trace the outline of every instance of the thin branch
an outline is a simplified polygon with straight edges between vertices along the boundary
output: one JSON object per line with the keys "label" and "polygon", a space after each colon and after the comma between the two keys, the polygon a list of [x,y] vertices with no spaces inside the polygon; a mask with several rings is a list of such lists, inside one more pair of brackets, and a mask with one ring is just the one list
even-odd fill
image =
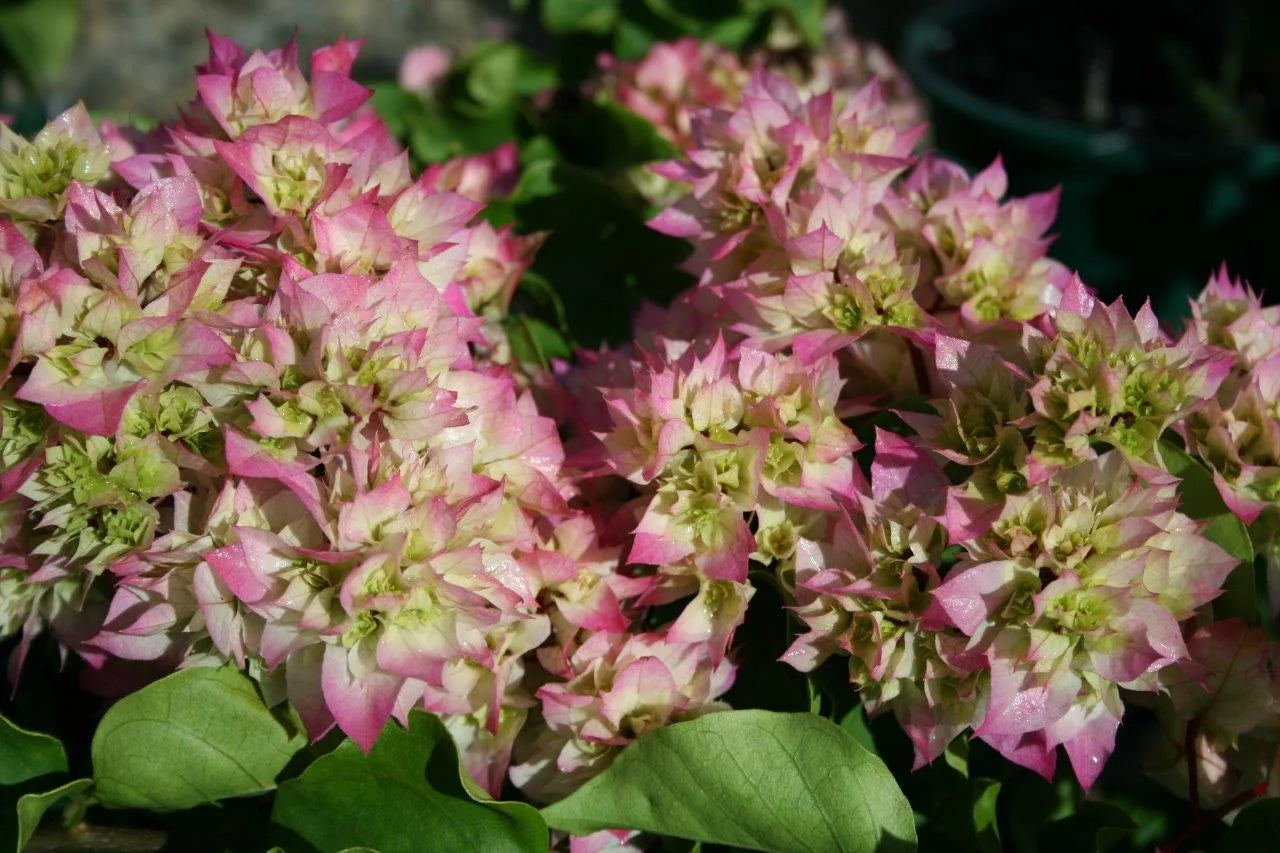
{"label": "thin branch", "polygon": [[82,823],[68,830],[41,829],[36,832],[24,850],[28,853],[136,853],[155,853],[164,847],[167,837],[165,831],[109,826],[94,826]]}
{"label": "thin branch", "polygon": [[1199,726],[1199,718],[1193,718],[1187,723],[1184,743],[1185,759],[1188,770],[1188,790],[1193,820],[1199,817],[1201,811],[1198,787],[1198,764],[1196,744]]}

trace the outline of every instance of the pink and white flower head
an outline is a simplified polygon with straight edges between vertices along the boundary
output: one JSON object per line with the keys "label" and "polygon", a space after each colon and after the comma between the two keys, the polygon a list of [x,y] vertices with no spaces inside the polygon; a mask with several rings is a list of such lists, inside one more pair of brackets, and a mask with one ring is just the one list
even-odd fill
{"label": "pink and white flower head", "polygon": [[1179,625],[1217,595],[1237,560],[1201,535],[1202,526],[1177,512],[1176,481],[1148,482],[1134,473],[1121,453],[1114,451],[1059,472],[1052,481],[1010,498],[989,530],[962,544],[966,554],[932,595],[949,622],[970,638],[970,647],[984,652],[990,671],[990,693],[986,712],[974,732],[1014,761],[1051,776],[1056,745],[1064,745],[1081,784],[1092,785],[1111,751],[1122,711],[1118,689],[1157,690],[1153,675],[1188,656]]}
{"label": "pink and white flower head", "polygon": [[1193,319],[1186,332],[1206,344],[1236,353],[1238,369],[1247,371],[1280,350],[1280,306],[1263,306],[1261,299],[1245,282],[1230,276],[1225,265],[1212,275],[1203,291],[1191,304]]}
{"label": "pink and white flower head", "polygon": [[784,655],[782,660],[803,671],[810,671],[832,654],[848,654],[850,678],[871,714],[892,710],[915,745],[917,767],[936,759],[953,739],[981,715],[981,658],[966,650],[964,637],[945,622],[931,596],[939,583],[947,532],[935,515],[941,511],[946,480],[934,457],[900,437],[878,430],[871,473],[871,493],[842,511],[833,529],[820,540],[801,539],[797,545],[793,581],[798,615],[807,628]]}
{"label": "pink and white flower head", "polygon": [[629,561],[668,567],[692,560],[694,572],[711,579],[745,582],[749,555],[758,547],[744,515],[778,504],[821,510],[835,508],[835,495],[854,496],[861,477],[850,455],[859,443],[834,414],[841,384],[834,359],[809,366],[745,347],[731,354],[720,340],[701,358],[692,347],[670,366],[655,360],[636,368],[637,386],[605,392],[614,426],[603,437],[607,466],[651,494],[635,529]]}
{"label": "pink and white flower head", "polygon": [[0,121],[0,212],[20,223],[40,223],[57,219],[62,214],[66,191],[74,181],[91,186],[106,178],[116,153],[90,117],[83,104],[77,104],[53,119],[31,140],[24,139]]}
{"label": "pink and white flower head", "polygon": [[1001,201],[1007,191],[1007,178],[1000,159],[970,179],[957,164],[926,155],[902,184],[900,196],[894,200],[892,215],[907,234],[918,235],[930,248],[928,277],[940,303],[936,309],[959,309],[959,322],[976,327],[1004,318],[1020,321],[1031,320],[1056,306],[1069,276],[1064,266],[1045,256],[1050,242],[1045,235],[1057,211],[1057,191]]}
{"label": "pink and white flower head", "polygon": [[603,53],[599,59],[602,76],[598,96],[618,104],[650,122],[664,138],[681,148],[687,148],[693,141],[693,114],[701,109],[725,107],[737,104],[749,75],[735,54],[712,43],[704,43],[692,37],[673,42],[656,44],[643,59],[631,63]]}
{"label": "pink and white flower head", "polygon": [[667,139],[683,149],[693,143],[693,114],[706,107],[731,108],[738,105],[750,76],[749,67],[762,66],[793,79],[806,95],[834,92],[837,97],[847,97],[874,80],[883,88],[895,125],[905,131],[924,123],[923,106],[905,75],[880,46],[853,38],[839,9],[830,11],[824,21],[824,44],[808,60],[793,64],[786,56],[761,50],[745,63],[733,53],[712,43],[689,38],[654,45],[640,61],[624,61],[605,53],[597,60],[602,72],[596,95],[620,105],[649,121]]}
{"label": "pink and white flower head", "polygon": [[398,72],[398,81],[401,87],[408,91],[424,95],[431,95],[448,73],[453,61],[452,51],[438,45],[423,45],[409,50],[402,59]]}
{"label": "pink and white flower head", "polygon": [[[1280,388],[1280,309],[1262,306],[1260,298],[1241,281],[1230,278],[1224,267],[1211,278],[1206,288],[1192,304],[1193,316],[1182,341],[1188,345],[1219,346],[1233,357],[1231,369],[1218,388],[1216,399],[1189,417],[1186,426],[1191,449],[1212,468],[1218,489],[1230,508],[1250,525],[1269,507],[1280,506],[1280,411],[1275,404]],[[1270,542],[1260,542],[1271,561],[1275,560]]]}
{"label": "pink and white flower head", "polygon": [[1029,391],[1035,413],[1026,421],[1037,438],[1032,455],[1034,480],[1057,466],[1091,456],[1090,440],[1103,440],[1135,459],[1150,459],[1154,445],[1168,427],[1184,418],[1213,397],[1230,370],[1233,359],[1223,351],[1186,339],[1175,345],[1163,334],[1148,304],[1132,318],[1119,300],[1105,307],[1090,294],[1077,277],[1068,288],[1053,318],[1053,336],[1046,337],[1029,328],[1023,337],[1029,366],[1038,379]]}
{"label": "pink and white flower head", "polygon": [[516,144],[507,142],[489,152],[460,157],[430,165],[425,170],[421,180],[424,186],[437,191],[453,192],[481,203],[486,203],[494,198],[508,195],[514,188],[519,175]]}
{"label": "pink and white flower head", "polygon": [[1217,400],[1194,413],[1186,423],[1190,447],[1212,468],[1215,482],[1224,501],[1244,522],[1252,524],[1267,508],[1280,507],[1280,408],[1276,405],[1280,396],[1280,350],[1251,367],[1247,373],[1233,375],[1230,380],[1231,387],[1222,389]]}
{"label": "pink and white flower head", "polygon": [[877,44],[856,38],[850,31],[847,17],[840,8],[831,8],[823,21],[824,44],[813,55],[803,86],[810,92],[832,91],[854,92],[875,79],[881,87],[894,124],[905,130],[921,125],[925,120],[924,106],[907,76],[884,48]]}
{"label": "pink and white flower head", "polygon": [[[536,701],[522,685],[530,653],[550,638],[557,599],[581,622],[588,610],[624,629],[621,601],[636,591],[611,577],[608,555],[596,554],[573,509],[558,434],[507,370],[482,359],[484,319],[499,320],[537,243],[471,221],[482,205],[452,189],[487,197],[508,180],[510,152],[439,170],[414,182],[405,153],[363,103],[369,92],[349,79],[357,45],[345,42],[313,53],[309,75],[299,67],[296,46],[249,55],[229,41],[211,35],[211,56],[198,77],[198,99],[180,120],[112,166],[123,180],[108,193],[99,188],[110,154],[78,108],[30,143],[6,138],[5,149],[35,164],[43,185],[6,171],[10,216],[46,221],[47,237],[33,243],[18,225],[0,221],[0,321],[4,386],[0,394],[1,636],[51,629],[94,668],[125,660],[148,672],[232,660],[263,681],[270,696],[291,700],[314,738],[336,725],[367,749],[388,719],[420,706],[441,714],[460,738],[469,772],[495,793],[501,787],[514,739]],[[605,596],[570,591],[588,554]]]}
{"label": "pink and white flower head", "polygon": [[757,69],[735,109],[706,109],[693,116],[693,142],[684,159],[654,167],[658,175],[690,186],[690,192],[658,214],[650,224],[663,233],[689,239],[696,247],[687,268],[700,274],[702,289],[715,297],[698,304],[707,322],[726,310],[734,341],[773,351],[789,348],[802,357],[845,349],[863,363],[850,376],[870,370],[882,376],[858,391],[910,395],[928,392],[915,378],[896,376],[875,362],[902,361],[910,347],[879,333],[884,330],[926,338],[941,327],[961,336],[988,338],[1003,351],[1018,348],[1022,324],[1055,310],[1067,281],[1065,268],[1045,256],[1050,241],[1044,236],[1056,210],[1056,193],[1002,201],[1007,184],[999,162],[971,179],[953,163],[912,156],[923,129],[894,126],[876,81],[840,99],[829,93],[806,95],[782,77]]}
{"label": "pink and white flower head", "polygon": [[196,82],[197,100],[192,104],[187,122],[206,129],[205,120],[210,118],[233,140],[250,127],[273,123],[290,116],[303,116],[328,124],[346,118],[370,97],[371,91],[350,78],[350,72],[361,43],[343,40],[312,52],[310,77],[304,74],[299,64],[297,43],[292,40],[282,48],[268,52],[256,51],[248,55],[234,41],[209,33],[210,58],[198,71]]}
{"label": "pink and white flower head", "polygon": [[694,116],[694,146],[686,153],[687,158],[654,168],[662,177],[691,184],[691,193],[651,221],[653,228],[673,236],[690,238],[701,244],[690,264],[711,263],[707,271],[723,278],[743,269],[747,261],[774,244],[764,232],[769,213],[785,213],[788,198],[795,192],[842,189],[853,181],[887,181],[910,164],[910,155],[922,130],[899,131],[889,123],[882,97],[873,83],[838,105],[829,92],[805,98],[788,80],[758,68],[752,76],[735,110],[705,110]]}
{"label": "pink and white flower head", "polygon": [[677,641],[662,633],[609,634],[595,633],[565,662],[561,676],[566,680],[553,682],[538,690],[546,727],[525,761],[511,770],[515,783],[540,800],[559,798],[608,764],[620,748],[649,730],[728,707],[715,700],[732,686],[734,669],[729,660],[713,658],[707,643]]}

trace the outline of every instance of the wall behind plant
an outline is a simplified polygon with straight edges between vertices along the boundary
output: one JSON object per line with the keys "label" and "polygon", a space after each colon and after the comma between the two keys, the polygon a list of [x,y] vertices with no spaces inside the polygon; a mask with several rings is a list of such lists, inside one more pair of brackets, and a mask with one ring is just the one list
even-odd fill
{"label": "wall behind plant", "polygon": [[360,56],[364,79],[393,77],[400,58],[408,48],[425,41],[459,45],[501,35],[508,19],[504,0],[228,0],[92,0],[83,3],[73,57],[47,90],[56,107],[82,98],[91,109],[137,112],[161,119],[174,114],[175,106],[191,97],[191,68],[206,57],[205,27],[250,46],[281,44],[296,29],[304,51],[344,35],[366,39]]}

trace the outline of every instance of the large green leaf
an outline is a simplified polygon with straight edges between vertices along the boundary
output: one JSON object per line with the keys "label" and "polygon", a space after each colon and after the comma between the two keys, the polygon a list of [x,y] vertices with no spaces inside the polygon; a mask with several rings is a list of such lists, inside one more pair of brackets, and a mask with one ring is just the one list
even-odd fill
{"label": "large green leaf", "polygon": [[414,853],[422,850],[457,851],[546,851],[549,833],[537,811],[526,804],[478,799],[463,778],[455,745],[438,718],[419,710],[410,713],[408,730],[390,722],[367,756],[350,740],[311,765],[299,778],[281,784],[273,811],[273,820],[289,837],[280,841],[292,853],[306,849],[329,851],[366,846],[388,853]]}
{"label": "large green leaf", "polygon": [[298,730],[277,718],[264,704],[252,681],[234,668],[199,668],[180,671],[125,697],[108,711],[95,733],[91,747],[97,798],[106,806],[160,809],[182,809],[229,797],[259,794],[275,788],[275,778],[306,741]]}
{"label": "large green leaf", "polygon": [[[521,134],[524,120],[517,102],[495,103],[478,103],[467,94],[465,76],[455,81],[451,76],[446,99],[429,98],[404,90],[394,83],[375,83],[371,104],[387,124],[392,135],[406,144],[418,165],[437,162],[456,156],[486,152]],[[487,97],[498,97],[498,91],[484,88],[495,84],[492,79],[481,75],[477,84]]]}
{"label": "large green leaf", "polygon": [[46,734],[27,731],[20,728],[4,717],[0,715],[0,786],[16,785],[25,781],[50,774],[67,772],[67,760],[62,744],[55,738]]}
{"label": "large green leaf", "polygon": [[579,835],[611,827],[635,829],[701,841],[771,852],[907,850],[916,847],[913,811],[887,768],[840,727],[813,714],[747,710],[711,714],[650,732],[620,753],[612,765],[569,797],[542,810],[550,826]]}
{"label": "large green leaf", "polygon": [[450,80],[456,80],[462,86],[450,85],[446,80],[445,93],[456,100],[461,97],[463,101],[454,105],[470,116],[511,105],[519,97],[528,97],[556,87],[557,81],[554,69],[534,54],[517,44],[510,42],[489,42],[476,47],[450,71]]}

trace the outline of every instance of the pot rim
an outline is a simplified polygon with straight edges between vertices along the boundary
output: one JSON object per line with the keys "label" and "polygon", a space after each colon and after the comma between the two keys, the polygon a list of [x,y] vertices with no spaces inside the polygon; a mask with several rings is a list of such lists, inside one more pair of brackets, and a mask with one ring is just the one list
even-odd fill
{"label": "pot rim", "polygon": [[901,53],[902,62],[913,82],[931,101],[941,103],[973,120],[997,128],[1000,132],[1061,156],[1104,164],[1119,171],[1146,170],[1154,163],[1196,167],[1236,167],[1255,177],[1280,173],[1280,145],[1268,139],[1246,144],[1199,142],[1142,138],[1121,129],[1094,129],[1080,123],[1038,115],[978,93],[940,73],[934,59],[955,44],[954,29],[962,22],[972,21],[1014,5],[1026,5],[1013,0],[972,0],[932,10],[912,20],[905,31]]}

